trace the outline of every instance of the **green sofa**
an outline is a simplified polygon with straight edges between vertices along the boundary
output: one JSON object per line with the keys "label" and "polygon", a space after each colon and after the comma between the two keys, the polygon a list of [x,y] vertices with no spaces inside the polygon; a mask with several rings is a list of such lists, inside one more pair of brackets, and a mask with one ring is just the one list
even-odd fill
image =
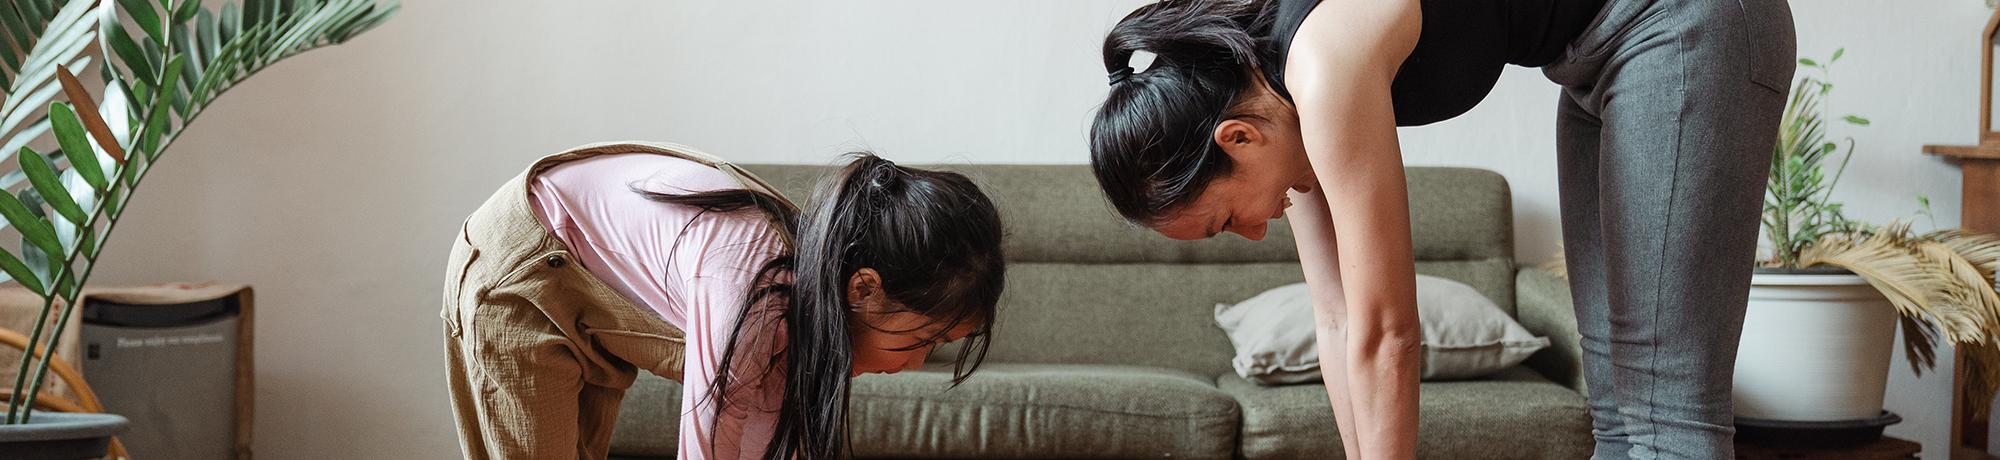
{"label": "green sofa", "polygon": [[[1230,235],[1199,242],[1174,241],[1121,222],[1107,206],[1086,166],[975,165],[948,168],[971,175],[998,203],[1007,229],[1008,283],[987,364],[962,386],[945,392],[949,368],[865,376],[854,381],[850,429],[857,458],[1341,458],[1343,450],[1322,385],[1263,387],[1240,378],[1231,369],[1232,346],[1211,317],[1215,303],[1236,301],[1303,278],[1287,224],[1273,223],[1269,237],[1258,243]],[[1554,344],[1521,366],[1481,380],[1422,383],[1419,457],[1442,459],[1551,459],[1588,457],[1592,446],[1587,406],[1580,392],[1577,335],[1566,284],[1545,271],[1518,268],[1514,260],[1509,187],[1501,176],[1486,170],[1413,166],[1408,172],[1418,272],[1457,280],[1472,285]],[[680,385],[645,374],[624,400],[611,451],[621,458],[673,457]],[[805,198],[823,167],[763,165],[748,167],[794,197]]]}

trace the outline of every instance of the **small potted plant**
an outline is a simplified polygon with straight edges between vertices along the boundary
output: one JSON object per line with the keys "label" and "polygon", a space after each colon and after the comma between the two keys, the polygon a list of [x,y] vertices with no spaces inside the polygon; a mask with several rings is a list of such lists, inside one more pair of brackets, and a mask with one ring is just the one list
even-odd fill
{"label": "small potted plant", "polygon": [[[26,334],[33,349],[55,350],[104,247],[140,182],[182,131],[224,91],[275,62],[319,47],[342,43],[382,23],[397,10],[396,4],[377,5],[375,0],[245,0],[211,11],[198,0],[0,0],[0,86],[5,86],[4,102],[0,102],[0,159],[16,165],[0,167],[0,225],[21,235],[19,251],[0,250],[0,282],[12,281],[43,299],[38,319]],[[51,361],[23,352],[10,389],[30,388],[38,391],[7,391],[8,407],[0,426],[0,459],[70,459],[103,457],[109,440],[127,422],[117,415],[38,412]],[[77,77],[95,61],[103,86],[97,96]],[[53,137],[54,149],[36,151],[36,141]]]}
{"label": "small potted plant", "polygon": [[[1829,197],[1853,153],[1854,141],[1829,142],[1823,103],[1834,87],[1828,81],[1829,67],[1844,54],[1838,50],[1824,63],[1802,58],[1799,66],[1807,72],[1794,86],[1773,154],[1762,224],[1771,251],[1754,276],[1735,372],[1735,402],[1739,432],[1744,438],[1807,439],[1821,443],[1865,443],[1879,437],[1882,428],[1901,419],[1881,410],[1896,327],[1901,326],[1909,363],[1918,374],[1935,366],[1934,344],[1940,336],[1969,358],[1968,401],[1991,401],[2000,357],[1994,337],[2000,332],[2000,295],[1996,295],[1993,275],[2000,266],[2000,240],[1992,235],[1949,229],[1918,233],[1907,222],[1873,226],[1849,220]],[[1868,126],[1867,119],[1850,115],[1837,120],[1855,126]],[[1927,214],[1928,201],[1918,198]]]}

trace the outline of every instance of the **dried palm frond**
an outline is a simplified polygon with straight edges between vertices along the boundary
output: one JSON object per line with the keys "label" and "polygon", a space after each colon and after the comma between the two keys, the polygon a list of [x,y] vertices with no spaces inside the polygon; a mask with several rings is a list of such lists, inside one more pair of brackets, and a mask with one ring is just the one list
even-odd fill
{"label": "dried palm frond", "polygon": [[1543,262],[1537,265],[1538,268],[1548,271],[1560,278],[1567,278],[1566,250],[1558,243],[1556,252],[1551,260]]}
{"label": "dried palm frond", "polygon": [[[1977,345],[1960,345],[1959,350],[1965,358],[1964,380],[1961,384],[1966,392],[1975,397],[1963,398],[1964,410],[1979,418],[1987,417],[1990,406],[1984,401],[1992,401],[1992,395],[2000,392],[2000,341],[1992,340],[1990,336],[1987,342]],[[1950,248],[1978,271],[1978,279],[1988,284],[1980,291],[1985,294],[1994,294],[1995,273],[2000,271],[2000,236],[1957,229],[1948,229],[1928,233],[1918,238],[1937,242]],[[1994,312],[1995,317],[2000,317],[2000,312]]]}
{"label": "dried palm frond", "polygon": [[2000,392],[2000,366],[1994,365],[2000,362],[2000,343],[1990,341],[1981,345],[1961,346],[1956,350],[1963,355],[1966,367],[1962,375],[1964,379],[1960,384],[1969,397],[1962,398],[1963,410],[1973,414],[1973,418],[1986,418],[1991,407],[1988,402],[1992,401],[1995,394]]}
{"label": "dried palm frond", "polygon": [[1826,235],[1801,251],[1800,267],[1828,265],[1849,270],[1860,276],[1881,292],[1904,318],[1904,345],[1914,371],[1920,374],[1935,364],[1934,344],[1938,331],[1954,337],[1951,332],[1977,328],[1976,320],[1959,309],[1939,306],[1934,293],[1950,289],[1951,281],[1948,272],[1941,272],[1923,255],[1906,244],[1901,234],[1889,230],[1870,234],[1852,233]]}
{"label": "dried palm frond", "polygon": [[[2000,236],[1953,229],[1913,235],[1906,223],[1892,223],[1881,228],[1826,235],[1806,246],[1801,254],[1800,266],[1832,265],[1854,272],[1880,291],[1897,310],[1904,333],[1904,345],[1915,373],[1936,367],[1934,345],[1940,336],[1963,355],[1967,364],[1966,380],[1961,382],[1971,401],[1991,401],[2000,388],[2000,291],[1996,291],[1994,273],[2000,270]],[[1985,404],[1968,403],[1972,412],[1984,415],[1987,409]]]}
{"label": "dried palm frond", "polygon": [[1949,310],[1959,317],[1958,327],[1946,331],[1955,344],[1984,344],[1991,337],[2000,332],[2000,327],[1995,326],[1996,318],[2000,318],[2000,294],[1992,289],[1990,279],[1982,276],[1974,265],[1944,244],[1932,241],[1918,240],[1914,248],[1939,270],[1948,276],[1949,288],[1934,292],[1933,305],[1943,310]]}
{"label": "dried palm frond", "polygon": [[1979,269],[1981,277],[1991,282],[1994,278],[1996,272],[2000,272],[2000,236],[1990,234],[1973,232],[1962,229],[1944,229],[1918,236],[1919,239],[1935,241],[1950,247]]}

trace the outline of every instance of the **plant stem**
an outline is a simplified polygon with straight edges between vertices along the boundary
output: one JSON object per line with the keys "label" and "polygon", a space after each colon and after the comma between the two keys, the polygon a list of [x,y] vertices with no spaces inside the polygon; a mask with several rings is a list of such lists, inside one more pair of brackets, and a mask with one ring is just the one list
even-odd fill
{"label": "plant stem", "polygon": [[27,382],[31,361],[35,359],[35,351],[38,345],[55,298],[54,296],[44,296],[45,302],[37,318],[19,364],[12,394],[9,399],[7,424],[26,423],[21,417],[19,409],[23,401],[27,396],[22,394],[22,390]]}
{"label": "plant stem", "polygon": [[[138,186],[150,172],[152,163],[179,137],[177,132],[164,135],[161,144],[154,152],[160,152],[146,162],[147,166],[136,171],[136,176],[126,188],[127,192],[119,202],[120,216],[109,216],[108,200],[102,200],[95,207],[90,225],[78,228],[94,228],[99,217],[106,217],[104,231],[98,234],[98,242],[94,245],[99,255],[103,252],[115,227],[121,220],[122,212],[133,197]],[[65,296],[70,302],[63,312],[62,317],[50,339],[49,348],[52,352],[62,331],[67,325],[69,316],[78,306],[75,301],[97,266],[95,254],[87,257],[89,263],[72,287],[72,292]],[[31,386],[39,389],[49,370],[49,361],[45,359],[40,362]],[[26,423],[36,394],[32,391],[27,398],[30,410],[23,413],[19,423]],[[114,189],[124,184],[121,170],[114,185]],[[127,157],[126,167],[139,167]],[[72,264],[77,253],[73,252],[70,257]],[[82,245],[78,245],[74,251],[80,252]],[[192,120],[183,120],[183,127]],[[111,196],[108,189],[104,197]]]}
{"label": "plant stem", "polygon": [[[7,424],[24,423],[28,421],[28,412],[32,412],[32,404],[37,395],[33,389],[39,389],[39,377],[36,384],[28,386],[27,374],[32,360],[41,360],[40,368],[45,369],[47,365],[47,354],[52,354],[56,338],[60,336],[60,326],[51,336],[51,343],[46,352],[39,357],[36,351],[43,348],[38,346],[56,299],[60,296],[66,301],[65,320],[76,299],[76,294],[65,295],[59,292],[50,292],[43,296],[44,304],[37,316],[32,332],[23,351],[13,388],[14,393],[9,399]],[[53,267],[51,284],[44,289],[52,291],[60,287],[62,279],[67,276],[70,265],[67,260],[63,265]],[[23,387],[31,389],[26,395],[21,394]],[[91,226],[95,225],[96,216],[92,217]],[[81,284],[77,283],[72,286],[80,288]]]}
{"label": "plant stem", "polygon": [[[24,375],[30,358],[33,354],[32,349],[23,358],[15,389],[17,397],[10,400],[8,423],[28,423],[41,386],[48,372],[52,358],[56,360],[55,351],[72,314],[79,306],[77,300],[97,265],[97,255],[102,254],[106,243],[119,218],[112,215],[105,223],[105,230],[98,234],[99,241],[92,245],[95,254],[86,255],[89,265],[69,287],[68,292],[54,293],[65,298],[66,303],[55,327],[48,340],[47,356],[38,363],[34,378],[23,396],[20,381]],[[149,159],[146,168],[139,170],[129,186],[125,185],[123,168],[114,169],[111,185],[99,196],[88,224],[77,227],[78,237],[86,237],[89,229],[94,229],[101,218],[107,217],[112,192],[124,185],[128,191],[118,203],[121,213],[136,191],[137,185],[151,169]],[[51,290],[59,289],[67,270],[74,265],[84,246],[80,242],[69,250],[62,265],[52,272],[58,272],[51,282]],[[161,116],[171,117],[170,109],[159,109],[143,117],[136,136],[132,137],[135,147],[151,124],[152,117]],[[163,63],[172,61],[172,27],[162,27],[160,41],[162,45]],[[177,90],[172,82],[153,91],[152,96],[156,98],[171,98]],[[45,323],[55,295],[45,296],[45,307],[35,328],[39,332]],[[163,142],[154,152],[163,152],[166,145],[171,143],[178,133],[163,133]],[[165,65],[157,70],[155,81],[173,82],[166,73]],[[171,18],[175,10],[174,1],[164,1],[167,17]],[[139,167],[128,155],[122,166],[129,168]],[[29,340],[29,348],[35,348],[39,333]],[[110,53],[106,52],[104,66],[111,66]],[[15,402],[20,402],[21,410],[17,422]],[[118,8],[118,5],[105,5],[106,8]],[[182,120],[184,128],[189,120]]]}
{"label": "plant stem", "polygon": [[[45,299],[45,305],[52,306],[55,299],[59,296],[65,299],[65,305],[55,328],[48,339],[47,356],[39,360],[32,382],[25,388],[22,381],[26,378],[28,358],[24,356],[15,389],[17,397],[10,403],[9,423],[28,423],[33,405],[47,372],[51,359],[60,359],[54,353],[72,312],[79,307],[76,302],[84,285],[96,265],[96,257],[92,255],[87,257],[89,265],[66,292],[51,292]],[[87,229],[95,228],[99,220],[108,214],[108,198],[112,191],[124,183],[119,180],[104,192],[93,209],[92,217],[86,225],[77,227],[80,233]],[[65,262],[57,268],[52,290],[61,286],[60,281],[82,252],[83,245],[79,243],[65,256]],[[47,313],[49,307],[45,307],[43,315],[38,321],[36,327],[37,333],[30,339],[29,348],[39,348],[39,332],[48,320]],[[109,236],[109,225],[115,225],[117,218],[111,218],[107,223],[107,230],[100,235]],[[16,413],[15,401],[20,403],[18,419]],[[102,242],[94,246],[102,254]],[[115,170],[118,174],[113,177],[122,176],[123,170]],[[22,389],[27,388],[27,394],[21,395]],[[129,200],[131,195],[128,190],[125,199]],[[132,167],[128,158],[127,167]]]}

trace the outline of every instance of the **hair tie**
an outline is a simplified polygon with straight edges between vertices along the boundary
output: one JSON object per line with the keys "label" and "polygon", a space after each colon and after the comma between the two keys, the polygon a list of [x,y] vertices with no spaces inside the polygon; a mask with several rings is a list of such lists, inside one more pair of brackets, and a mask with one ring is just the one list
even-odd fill
{"label": "hair tie", "polygon": [[881,164],[870,174],[868,185],[877,192],[892,193],[900,192],[905,179],[899,167],[893,162],[883,159]]}
{"label": "hair tie", "polygon": [[1125,66],[1110,73],[1109,78],[1109,83],[1114,86],[1121,83],[1134,74],[1134,69],[1129,66]]}

